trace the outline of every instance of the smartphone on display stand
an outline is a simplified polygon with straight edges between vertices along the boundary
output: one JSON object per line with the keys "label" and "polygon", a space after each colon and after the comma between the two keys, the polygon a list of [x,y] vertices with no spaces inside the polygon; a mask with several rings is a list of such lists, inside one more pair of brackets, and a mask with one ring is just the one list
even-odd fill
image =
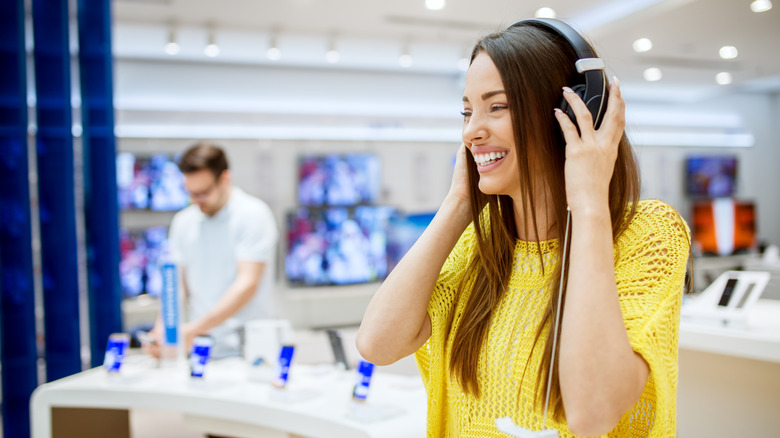
{"label": "smartphone on display stand", "polygon": [[349,366],[343,346],[342,338],[340,332],[336,330],[327,330],[329,340],[334,357],[335,363],[338,368],[345,370],[350,370]]}

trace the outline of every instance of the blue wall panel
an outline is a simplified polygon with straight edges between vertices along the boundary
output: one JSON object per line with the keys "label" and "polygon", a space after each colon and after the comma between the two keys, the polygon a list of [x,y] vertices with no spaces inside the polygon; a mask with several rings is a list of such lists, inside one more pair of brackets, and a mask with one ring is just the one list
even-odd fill
{"label": "blue wall panel", "polygon": [[85,180],[85,211],[90,307],[92,366],[97,366],[101,363],[109,334],[122,331],[119,262],[118,208],[116,174],[116,158],[114,128],[110,0],[79,0],[79,34],[84,156]]}
{"label": "blue wall panel", "polygon": [[78,272],[75,212],[70,61],[68,31],[68,0],[33,0],[33,17],[35,48],[34,54],[36,77],[37,111],[37,157],[41,238],[42,273],[45,321],[47,381],[55,380],[81,371],[78,289]]}
{"label": "blue wall panel", "polygon": [[28,173],[26,75],[26,58],[24,40],[24,0],[6,0],[0,2],[0,89],[0,193],[0,303],[0,361],[2,365],[2,435],[6,438],[26,438],[30,435],[29,406],[30,396],[37,385],[37,356],[35,333],[33,266],[31,239],[30,200]]}

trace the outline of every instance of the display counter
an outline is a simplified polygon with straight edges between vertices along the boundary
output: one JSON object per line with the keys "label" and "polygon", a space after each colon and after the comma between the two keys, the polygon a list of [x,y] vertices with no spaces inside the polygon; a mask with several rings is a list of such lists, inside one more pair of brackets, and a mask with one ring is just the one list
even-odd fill
{"label": "display counter", "polygon": [[777,436],[780,425],[777,409],[780,405],[780,301],[759,299],[751,310],[744,325],[733,326],[711,323],[693,322],[685,318],[681,320],[679,343],[678,436],[682,438],[710,437],[716,438]]}
{"label": "display counter", "polygon": [[[209,434],[239,437],[283,437],[292,435],[310,437],[425,437],[426,395],[419,376],[403,376],[377,371],[373,377],[368,400],[362,404],[353,403],[351,396],[355,377],[354,371],[341,371],[329,366],[300,365],[291,368],[288,388],[277,389],[266,383],[247,380],[247,365],[238,358],[210,362],[203,381],[194,381],[189,377],[186,363],[158,369],[152,360],[143,356],[131,356],[123,366],[121,375],[109,376],[103,368],[96,368],[38,387],[31,399],[32,438],[92,436],[90,430],[102,428],[105,437],[106,427],[126,428],[128,423],[121,419],[106,426],[104,418],[99,418],[101,409],[107,414],[137,409],[181,413],[187,426]],[[74,408],[86,410],[90,415],[82,415],[79,422],[57,420],[66,416],[57,414],[59,409],[74,413]],[[109,436],[129,436],[125,430],[112,430]]]}

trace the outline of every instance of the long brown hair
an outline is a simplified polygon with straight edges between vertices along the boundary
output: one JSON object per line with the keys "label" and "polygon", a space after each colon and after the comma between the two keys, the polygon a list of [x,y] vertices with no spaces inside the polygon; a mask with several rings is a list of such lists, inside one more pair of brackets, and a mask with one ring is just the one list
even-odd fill
{"label": "long brown hair", "polygon": [[[478,189],[479,175],[471,153],[467,152],[467,170],[471,195],[471,213],[476,235],[476,251],[461,282],[459,293],[463,292],[468,278],[475,280],[454,336],[449,367],[465,392],[480,397],[477,373],[479,356],[488,331],[493,312],[508,287],[517,239],[521,236],[539,236],[554,232],[560,239],[565,228],[567,213],[564,173],[565,143],[553,111],[561,102],[563,86],[576,84],[581,76],[575,70],[576,52],[562,37],[529,22],[488,36],[478,42],[472,53],[471,60],[481,53],[487,54],[497,67],[504,85],[512,120],[522,199],[523,230],[518,230],[514,218],[514,204],[508,195],[486,195]],[[624,133],[619,143],[617,158],[609,190],[609,202],[614,240],[624,231],[635,213],[640,190],[639,173],[631,147]],[[557,368],[559,347],[552,353],[552,328],[545,344],[540,372],[537,376],[537,395],[546,394],[548,369],[554,353],[556,357],[551,386],[550,406],[554,416],[562,420],[564,413]],[[564,279],[564,294],[559,304],[557,291],[560,281],[561,263],[564,257],[562,253],[558,258],[549,288],[550,298],[534,340],[535,349],[544,327],[553,322],[556,308],[564,305],[566,275]],[[552,212],[551,229],[540,231],[537,211]],[[539,193],[547,193],[542,199],[537,199]],[[539,261],[543,261],[539,245]]]}

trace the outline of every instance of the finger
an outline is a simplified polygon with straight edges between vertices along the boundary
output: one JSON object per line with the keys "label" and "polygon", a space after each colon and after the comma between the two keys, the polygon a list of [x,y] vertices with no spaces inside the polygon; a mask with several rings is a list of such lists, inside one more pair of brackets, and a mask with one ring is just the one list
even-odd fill
{"label": "finger", "polygon": [[622,136],[625,126],[625,105],[620,88],[619,80],[614,76],[610,89],[610,95],[604,120],[598,132],[606,134],[613,142],[618,142]]}
{"label": "finger", "polygon": [[576,116],[576,120],[580,130],[580,136],[582,140],[587,142],[593,140],[595,136],[595,131],[593,127],[593,119],[591,114],[584,102],[570,87],[563,87],[563,95]]}
{"label": "finger", "polygon": [[555,116],[560,126],[564,136],[567,145],[572,145],[581,142],[580,135],[575,124],[571,120],[568,115],[558,108],[555,108]]}

